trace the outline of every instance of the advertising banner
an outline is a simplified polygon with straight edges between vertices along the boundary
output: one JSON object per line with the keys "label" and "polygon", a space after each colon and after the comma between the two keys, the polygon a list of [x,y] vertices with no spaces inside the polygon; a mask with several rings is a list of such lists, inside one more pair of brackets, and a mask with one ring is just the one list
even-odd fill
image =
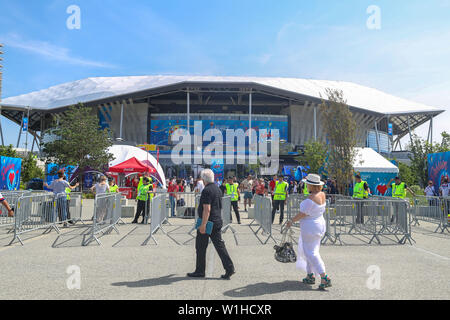
{"label": "advertising banner", "polygon": [[211,168],[214,173],[216,181],[222,182],[224,178],[224,162],[223,158],[219,159],[213,159],[212,163],[211,164]]}
{"label": "advertising banner", "polygon": [[436,190],[434,191],[438,192],[439,188],[444,177],[447,177],[450,181],[450,152],[445,152],[443,153],[428,154],[427,158],[428,162],[428,172],[429,180],[432,180]]}
{"label": "advertising banner", "polygon": [[20,185],[21,167],[22,159],[18,158],[12,158],[0,156],[1,167],[1,171],[0,190],[8,190],[12,191],[20,189]]}
{"label": "advertising banner", "polygon": [[[150,144],[171,146],[177,143],[177,142],[172,141],[172,135],[176,130],[181,128],[186,129],[187,119],[171,120],[159,117],[151,120],[150,139]],[[249,122],[245,120],[211,120],[191,120],[191,125],[190,132],[192,136],[194,133],[194,123],[198,121],[202,122],[202,134],[204,134],[207,129],[219,129],[222,133],[225,144],[226,141],[226,130],[228,129],[235,130],[242,129],[245,133],[248,129]],[[264,138],[270,138],[270,131],[274,129],[279,130],[281,140],[288,140],[288,123],[287,118],[279,118],[272,120],[261,121],[255,120],[252,121],[252,128],[258,131],[259,130],[264,129],[268,130],[268,137]],[[211,142],[206,142],[203,144],[207,145]]]}

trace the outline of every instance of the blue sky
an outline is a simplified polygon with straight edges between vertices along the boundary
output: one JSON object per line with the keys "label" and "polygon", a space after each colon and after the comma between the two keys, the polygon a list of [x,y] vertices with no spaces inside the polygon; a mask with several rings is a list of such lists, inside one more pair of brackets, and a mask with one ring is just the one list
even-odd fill
{"label": "blue sky", "polygon": [[[5,43],[3,97],[13,96],[88,77],[105,76],[168,74],[193,75],[277,76],[350,81],[376,88],[398,96],[449,110],[435,120],[434,138],[443,130],[450,131],[450,6],[450,0],[419,1],[415,0],[365,0],[319,1],[281,0],[277,1],[251,0],[204,1],[70,0],[0,0],[0,42]],[[71,5],[78,5],[81,10],[81,30],[70,30],[66,27],[67,9]],[[371,5],[377,5],[381,10],[381,30],[367,29],[366,22],[370,15],[366,9]],[[16,143],[18,127],[2,119],[7,143]],[[425,135],[428,127],[418,128],[417,133]]]}

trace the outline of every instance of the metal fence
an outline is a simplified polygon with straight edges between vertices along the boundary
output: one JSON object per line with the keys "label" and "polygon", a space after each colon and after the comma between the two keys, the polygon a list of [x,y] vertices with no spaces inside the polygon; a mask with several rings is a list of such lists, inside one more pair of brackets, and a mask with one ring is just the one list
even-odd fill
{"label": "metal fence", "polygon": [[321,240],[324,244],[328,239],[334,243],[338,242],[342,244],[341,236],[345,235],[360,236],[370,237],[369,244],[374,240],[381,244],[380,236],[394,236],[399,243],[403,245],[407,241],[414,241],[411,236],[411,215],[408,214],[409,202],[399,199],[394,198],[381,200],[359,200],[355,199],[347,200],[336,200],[334,208],[330,206],[326,212],[325,217],[327,225],[327,235]]}
{"label": "metal fence", "polygon": [[[20,197],[24,195],[31,195],[31,192],[27,191],[10,191],[6,190],[4,191],[0,191],[3,197],[8,203],[12,210],[15,211],[17,210],[17,204]],[[14,227],[14,223],[15,219],[14,216],[10,217],[8,216],[8,212],[4,206],[0,204],[0,227],[11,227],[11,231],[12,231]]]}
{"label": "metal fence", "polygon": [[59,234],[59,230],[56,224],[57,219],[56,212],[56,202],[53,194],[48,193],[43,195],[23,195],[18,199],[15,207],[14,222],[14,237],[10,243],[10,245],[17,240],[23,245],[21,237],[23,234],[40,229],[46,229],[44,233],[45,234],[49,232],[53,229]]}
{"label": "metal fence", "polygon": [[[267,244],[268,240],[271,239],[276,243],[276,241],[272,235],[272,223],[271,202],[270,198],[258,196],[253,197],[254,203],[254,220],[250,224],[250,228],[258,239],[262,244]],[[262,235],[267,236],[266,240],[262,241],[258,236],[259,230],[262,230]],[[259,226],[255,231],[251,228],[254,224]]]}
{"label": "metal fence", "polygon": [[[189,192],[181,192],[169,193],[163,190],[158,190],[154,192],[155,196],[163,194],[167,195],[167,201],[169,210],[167,217],[177,217],[189,219],[195,219],[195,198],[200,195],[199,193]],[[173,194],[174,196],[170,195]]]}
{"label": "metal fence", "polygon": [[416,196],[413,200],[413,205],[411,209],[412,216],[413,216],[414,226],[420,225],[419,221],[422,221],[438,225],[436,226],[435,233],[439,231],[443,233],[446,231],[450,232],[449,227],[450,205],[450,197],[440,197],[420,196]]}
{"label": "metal fence", "polygon": [[[143,246],[147,245],[150,240],[153,240],[156,245],[159,245],[154,235],[159,229],[166,235],[168,235],[163,228],[163,223],[166,221],[168,213],[167,212],[168,208],[166,204],[167,199],[168,195],[167,193],[162,193],[155,196],[151,202],[150,208],[151,215],[150,230],[150,234],[143,243]],[[172,239],[178,244],[180,244],[176,240]]]}
{"label": "metal fence", "polygon": [[194,204],[194,223],[192,227],[188,233],[192,238],[189,239],[182,244],[185,244],[189,242],[195,238],[195,237],[193,234],[194,231],[196,231],[196,224],[199,217],[198,214],[198,208],[200,201],[201,194],[197,194],[195,197]]}
{"label": "metal fence", "polygon": [[100,245],[102,244],[97,236],[100,233],[104,234],[108,234],[114,229],[118,234],[119,232],[115,225],[120,221],[121,213],[121,194],[115,193],[108,193],[104,194],[98,194],[95,196],[93,221],[92,226],[90,232],[90,236],[87,240],[83,242],[83,246],[87,246],[94,240]]}

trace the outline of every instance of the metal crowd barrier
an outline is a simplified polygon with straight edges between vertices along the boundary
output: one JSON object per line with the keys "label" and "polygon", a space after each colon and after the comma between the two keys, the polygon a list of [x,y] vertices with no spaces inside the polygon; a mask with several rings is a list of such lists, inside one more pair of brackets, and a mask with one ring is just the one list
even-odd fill
{"label": "metal crowd barrier", "polygon": [[437,228],[435,229],[435,233],[439,231],[444,234],[444,230],[450,232],[449,227],[450,203],[450,197],[442,197],[420,196],[416,196],[413,200],[413,205],[411,208],[411,212],[413,216],[414,226],[420,225],[419,221],[422,221],[434,224],[437,224]]}
{"label": "metal crowd barrier", "polygon": [[[168,217],[172,217],[172,206],[174,210],[175,217],[187,218],[188,219],[193,219],[195,216],[194,209],[195,211],[195,198],[201,194],[193,192],[175,192],[175,197],[170,196],[170,193],[164,190],[158,190],[154,192],[155,196],[162,194],[167,194],[167,199],[169,207]],[[180,205],[180,202],[184,202],[183,205]]]}
{"label": "metal crowd barrier", "polygon": [[[348,235],[370,236],[369,245],[375,239],[381,245],[380,236],[394,236],[400,244],[404,243],[414,241],[411,236],[411,215],[408,215],[408,202],[404,200],[391,198],[387,200],[359,200],[355,199],[349,200],[337,200],[334,208],[330,208],[326,212],[325,217],[327,225],[327,235],[321,240],[324,244],[328,239],[334,243],[338,241],[342,244],[341,236]],[[401,240],[398,236],[402,236]]]}
{"label": "metal crowd barrier", "polygon": [[94,239],[100,246],[101,243],[97,236],[100,233],[104,234],[108,234],[114,229],[118,234],[119,232],[116,227],[120,219],[121,215],[121,194],[115,193],[108,193],[104,194],[98,194],[95,196],[93,222],[90,233],[90,237],[85,241],[83,242],[83,246],[88,246]]}
{"label": "metal crowd barrier", "polygon": [[[27,191],[13,191],[3,190],[5,191],[0,191],[3,197],[8,203],[12,210],[15,211],[17,210],[17,204],[20,197],[24,195],[31,195],[31,192]],[[14,223],[15,219],[14,216],[9,218],[8,213],[8,212],[4,206],[0,204],[0,227],[14,227]],[[12,231],[13,229],[9,230]]]}
{"label": "metal crowd barrier", "polygon": [[[253,197],[254,203],[254,220],[250,223],[249,228],[253,231],[255,235],[262,244],[267,244],[268,240],[271,239],[276,243],[276,241],[272,235],[272,225],[271,202],[270,198],[258,196]],[[258,233],[261,229],[263,231],[263,235],[267,235],[267,239],[263,242],[258,236]],[[255,231],[251,228],[254,223],[260,227]]]}
{"label": "metal crowd barrier", "polygon": [[185,244],[194,239],[195,237],[193,234],[194,231],[196,231],[196,224],[199,217],[198,214],[198,208],[200,201],[201,194],[197,194],[195,197],[194,204],[194,223],[192,227],[188,233],[192,238],[187,240],[182,244]]}
{"label": "metal crowd barrier", "polygon": [[[169,235],[165,231],[162,226],[168,215],[167,211],[168,209],[166,203],[166,199],[168,196],[166,192],[162,194],[157,194],[151,202],[151,208],[150,213],[151,211],[150,233],[142,245],[143,246],[147,245],[150,240],[153,240],[156,245],[159,245],[154,235],[160,229],[165,235]],[[178,244],[180,244],[174,239],[172,239]]]}
{"label": "metal crowd barrier", "polygon": [[44,235],[54,229],[57,233],[61,233],[56,225],[57,216],[56,215],[56,203],[53,194],[49,193],[44,195],[22,195],[18,200],[15,208],[14,221],[14,237],[9,245],[13,243],[17,240],[23,245],[21,237],[23,234],[40,229],[46,229]]}
{"label": "metal crowd barrier", "polygon": [[[289,194],[287,198],[287,220],[284,224],[281,229],[281,232],[283,232],[284,227],[286,223],[298,214],[300,210],[300,203],[305,200],[308,197],[302,194]],[[299,227],[299,221],[292,226],[295,227]]]}

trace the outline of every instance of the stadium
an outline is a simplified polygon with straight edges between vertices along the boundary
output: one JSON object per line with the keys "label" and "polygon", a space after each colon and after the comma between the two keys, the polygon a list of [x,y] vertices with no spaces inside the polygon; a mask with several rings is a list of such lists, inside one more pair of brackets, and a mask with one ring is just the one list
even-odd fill
{"label": "stadium", "polygon": [[356,120],[358,147],[369,147],[382,154],[403,149],[400,140],[419,126],[429,121],[430,127],[428,139],[432,139],[432,128],[433,118],[445,110],[400,98],[375,89],[349,82],[287,78],[190,76],[132,76],[128,77],[98,77],[62,84],[38,91],[4,99],[1,105],[1,115],[20,125],[17,146],[20,142],[22,129],[26,117],[29,133],[33,136],[32,149],[37,147],[44,137],[41,132],[52,125],[53,115],[61,114],[71,106],[80,103],[94,108],[98,114],[101,128],[111,128],[115,142],[133,145],[153,145],[152,153],[156,156],[156,147],[159,151],[161,164],[165,169],[174,166],[169,157],[172,146],[171,133],[178,128],[186,127],[187,122],[192,129],[194,121],[202,121],[203,128],[217,128],[221,130],[242,128],[269,129],[279,129],[281,142],[288,148],[281,153],[281,161],[289,163],[307,141],[325,139],[319,105],[326,96],[326,88],[341,90]]}

